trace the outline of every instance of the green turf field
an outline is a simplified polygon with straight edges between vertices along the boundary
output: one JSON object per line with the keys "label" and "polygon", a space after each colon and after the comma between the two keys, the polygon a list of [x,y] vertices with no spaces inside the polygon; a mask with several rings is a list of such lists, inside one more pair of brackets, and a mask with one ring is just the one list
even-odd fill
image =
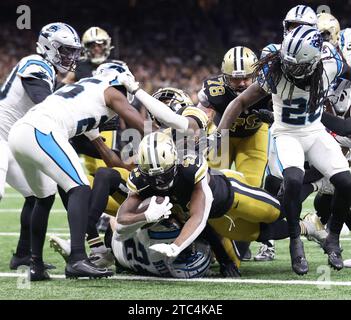
{"label": "green turf field", "polygon": [[[244,262],[241,268],[242,278],[233,280],[210,278],[197,281],[174,281],[155,279],[136,279],[131,274],[116,275],[114,279],[91,280],[67,280],[62,277],[64,273],[64,261],[46,244],[44,253],[46,261],[58,266],[51,274],[57,276],[50,281],[38,283],[27,283],[14,272],[9,270],[8,265],[12,253],[17,243],[19,228],[19,216],[23,201],[21,197],[11,189],[7,189],[7,196],[0,204],[0,299],[132,299],[266,299],[351,299],[351,269],[344,269],[339,272],[329,269],[326,265],[326,257],[316,243],[305,241],[305,250],[309,263],[310,271],[307,276],[299,277],[291,272],[287,240],[276,242],[276,260],[272,262]],[[68,234],[68,228],[66,216],[61,204],[57,199],[49,221],[48,233]],[[351,258],[351,235],[344,237],[342,243],[344,258]],[[304,212],[308,211],[312,206],[309,198],[304,205]],[[251,247],[253,254],[257,253],[258,244],[254,243]],[[218,274],[218,269],[214,265],[213,270]]]}

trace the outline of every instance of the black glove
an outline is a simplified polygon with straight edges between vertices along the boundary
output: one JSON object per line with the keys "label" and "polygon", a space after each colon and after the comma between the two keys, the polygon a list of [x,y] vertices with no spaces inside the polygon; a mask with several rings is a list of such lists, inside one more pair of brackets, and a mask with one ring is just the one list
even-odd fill
{"label": "black glove", "polygon": [[220,272],[223,277],[233,278],[237,278],[241,277],[241,274],[235,263],[232,261],[231,261],[227,263],[220,263]]}
{"label": "black glove", "polygon": [[256,109],[252,110],[252,111],[261,121],[270,125],[273,124],[274,120],[274,116],[272,111],[265,109],[254,110]]}

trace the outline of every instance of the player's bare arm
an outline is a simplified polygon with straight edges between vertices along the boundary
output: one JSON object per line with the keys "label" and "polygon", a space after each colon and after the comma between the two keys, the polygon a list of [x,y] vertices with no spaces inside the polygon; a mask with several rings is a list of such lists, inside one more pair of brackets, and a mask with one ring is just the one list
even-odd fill
{"label": "player's bare arm", "polygon": [[267,94],[257,83],[253,83],[243,92],[236,98],[230,102],[225,111],[218,126],[218,131],[225,129],[229,129],[236,120],[240,114],[246,110],[251,106],[266,96]]}
{"label": "player's bare arm", "polygon": [[112,87],[108,87],[104,93],[106,105],[117,113],[121,117],[126,121],[129,126],[135,128],[142,134],[144,133],[144,120],[138,111],[131,106],[128,102],[127,98],[119,91]]}

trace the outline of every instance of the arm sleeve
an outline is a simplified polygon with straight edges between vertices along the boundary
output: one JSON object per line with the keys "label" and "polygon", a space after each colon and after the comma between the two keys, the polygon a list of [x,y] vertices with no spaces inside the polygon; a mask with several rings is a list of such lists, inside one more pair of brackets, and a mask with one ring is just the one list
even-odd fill
{"label": "arm sleeve", "polygon": [[321,120],[325,127],[337,134],[341,136],[346,136],[351,134],[351,118],[343,119],[341,118],[325,112],[323,112]]}
{"label": "arm sleeve", "polygon": [[181,129],[185,130],[188,129],[189,123],[188,119],[183,116],[175,114],[172,110],[163,103],[150,95],[140,88],[135,95],[138,100],[141,101],[151,114],[152,114],[161,122],[174,129]]}
{"label": "arm sleeve", "polygon": [[43,101],[46,97],[52,93],[49,84],[45,81],[41,79],[31,78],[21,78],[21,81],[24,88],[26,92],[35,105]]}

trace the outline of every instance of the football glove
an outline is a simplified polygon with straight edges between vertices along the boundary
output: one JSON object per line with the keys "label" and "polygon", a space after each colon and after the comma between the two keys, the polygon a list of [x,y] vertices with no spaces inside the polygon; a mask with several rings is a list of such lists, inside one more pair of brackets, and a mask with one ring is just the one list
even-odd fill
{"label": "football glove", "polygon": [[155,244],[149,247],[152,250],[157,252],[170,258],[174,258],[178,256],[180,252],[180,248],[176,245],[173,242],[172,244],[158,243],[159,244]]}
{"label": "football glove", "polygon": [[84,132],[84,135],[91,141],[95,140],[96,139],[100,136],[100,133],[98,128],[94,129],[93,129],[89,131]]}
{"label": "football glove", "polygon": [[227,263],[221,263],[220,266],[220,272],[223,277],[234,278],[242,277],[241,276],[241,274],[235,263],[232,261],[231,261]]}
{"label": "football glove", "polygon": [[126,88],[128,92],[134,95],[139,88],[139,82],[137,82],[131,72],[122,72],[118,77],[118,81]]}
{"label": "football glove", "polygon": [[274,120],[274,116],[272,111],[265,109],[261,109],[257,110],[252,110],[252,111],[261,121],[270,125],[273,124]]}
{"label": "football glove", "polygon": [[173,206],[173,204],[169,202],[170,200],[168,196],[165,197],[162,203],[158,204],[156,201],[157,197],[153,196],[147,209],[144,213],[145,218],[148,223],[156,222],[161,219],[165,218],[166,219],[170,216],[171,212],[172,211],[170,211]]}

